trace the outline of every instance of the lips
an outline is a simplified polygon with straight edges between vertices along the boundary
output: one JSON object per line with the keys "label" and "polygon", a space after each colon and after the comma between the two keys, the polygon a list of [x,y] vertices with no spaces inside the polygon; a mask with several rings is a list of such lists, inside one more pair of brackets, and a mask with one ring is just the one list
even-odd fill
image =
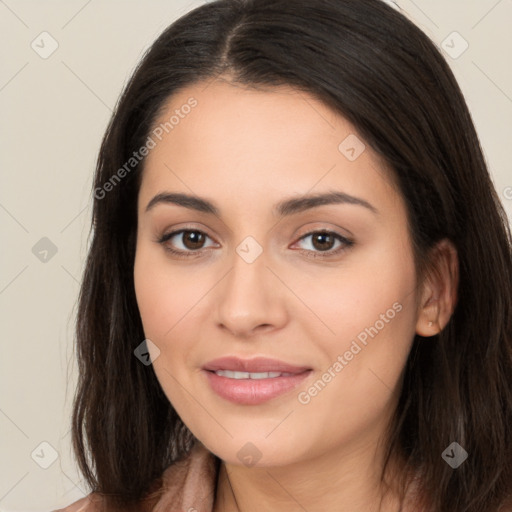
{"label": "lips", "polygon": [[260,357],[251,359],[243,359],[235,357],[224,357],[208,362],[203,368],[203,372],[212,390],[222,398],[234,403],[244,405],[258,405],[291,391],[307,378],[313,370],[308,367],[295,365],[278,360]]}
{"label": "lips", "polygon": [[236,372],[263,373],[264,372],[278,372],[283,373],[298,374],[311,369],[310,367],[293,365],[279,360],[261,357],[250,359],[243,359],[232,356],[220,358],[211,361],[204,365],[203,369],[209,371],[226,370]]}

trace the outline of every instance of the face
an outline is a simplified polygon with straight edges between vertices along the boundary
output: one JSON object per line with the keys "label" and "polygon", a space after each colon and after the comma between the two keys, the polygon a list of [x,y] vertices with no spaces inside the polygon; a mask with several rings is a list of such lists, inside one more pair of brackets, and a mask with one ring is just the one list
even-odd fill
{"label": "face", "polygon": [[[414,337],[416,318],[416,276],[404,202],[385,165],[350,124],[312,96],[284,87],[259,92],[219,81],[192,85],[173,97],[152,132],[138,200],[138,230],[134,275],[137,300],[155,371],[164,392],[188,428],[208,449],[230,464],[286,465],[331,453],[345,453],[378,440],[395,408],[402,372]],[[304,200],[332,193],[323,201]]]}

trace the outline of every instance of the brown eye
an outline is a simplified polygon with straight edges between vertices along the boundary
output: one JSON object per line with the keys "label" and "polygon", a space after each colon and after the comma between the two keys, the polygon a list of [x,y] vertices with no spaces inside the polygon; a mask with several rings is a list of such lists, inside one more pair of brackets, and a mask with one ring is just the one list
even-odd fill
{"label": "brown eye", "polygon": [[190,230],[182,229],[182,230],[171,232],[162,236],[158,241],[161,244],[165,247],[165,249],[174,254],[180,254],[185,256],[192,255],[196,255],[201,252],[204,248],[211,247],[214,243],[207,246],[204,245],[208,238],[211,240],[209,236],[203,232],[198,230]]}
{"label": "brown eye", "polygon": [[196,249],[200,249],[205,240],[205,236],[202,232],[196,231],[182,231],[182,241],[185,247],[192,250]]}
{"label": "brown eye", "polygon": [[354,245],[354,241],[347,238],[335,232],[329,231],[315,231],[307,234],[300,238],[299,243],[305,242],[308,239],[312,239],[309,243],[309,248],[302,248],[301,251],[307,256],[311,258],[320,257],[325,257],[334,256]]}
{"label": "brown eye", "polygon": [[336,240],[335,237],[330,234],[326,233],[316,233],[312,235],[312,242],[314,247],[319,250],[322,251],[328,250],[332,248]]}

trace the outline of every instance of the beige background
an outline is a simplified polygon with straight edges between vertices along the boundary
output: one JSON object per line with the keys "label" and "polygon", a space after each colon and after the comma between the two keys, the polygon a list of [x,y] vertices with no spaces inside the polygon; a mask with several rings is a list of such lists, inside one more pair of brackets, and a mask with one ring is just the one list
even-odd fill
{"label": "beige background", "polygon": [[[0,70],[0,107],[2,112],[0,214],[3,247],[0,277],[0,307],[3,329],[0,381],[0,511],[48,511],[68,504],[89,493],[74,464],[70,443],[69,420],[77,369],[73,357],[73,326],[75,306],[86,251],[91,209],[91,179],[100,140],[122,87],[144,51],[168,24],[203,1],[167,0],[137,1],[101,0],[33,1],[0,0],[1,65]],[[464,48],[464,41],[452,32],[457,31],[470,46],[457,59],[445,54],[463,89],[476,124],[491,172],[508,214],[512,220],[512,174],[511,170],[512,108],[511,34],[512,0],[396,0],[399,5],[441,48],[448,44],[453,57]],[[42,237],[47,237],[58,251],[47,253],[45,263],[32,250]],[[44,60],[39,53],[51,50],[52,38],[59,44],[57,50]]]}

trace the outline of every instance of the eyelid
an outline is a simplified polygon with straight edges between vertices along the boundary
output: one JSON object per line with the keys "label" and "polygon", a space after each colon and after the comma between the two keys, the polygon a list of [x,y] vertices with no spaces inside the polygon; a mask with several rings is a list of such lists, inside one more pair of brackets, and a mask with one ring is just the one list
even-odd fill
{"label": "eyelid", "polygon": [[348,240],[352,240],[355,238],[352,232],[345,228],[331,223],[332,222],[313,221],[315,222],[308,222],[306,226],[299,229],[294,236],[300,238],[305,235],[313,233],[322,232],[327,232],[332,233],[338,235],[343,238]]}
{"label": "eyelid", "polygon": [[354,236],[350,231],[346,229],[332,224],[327,222],[315,222],[313,223],[309,222],[306,226],[299,229],[294,236],[300,238],[306,235],[314,233],[323,232],[330,233],[338,235],[343,238],[348,239],[352,239]]}

